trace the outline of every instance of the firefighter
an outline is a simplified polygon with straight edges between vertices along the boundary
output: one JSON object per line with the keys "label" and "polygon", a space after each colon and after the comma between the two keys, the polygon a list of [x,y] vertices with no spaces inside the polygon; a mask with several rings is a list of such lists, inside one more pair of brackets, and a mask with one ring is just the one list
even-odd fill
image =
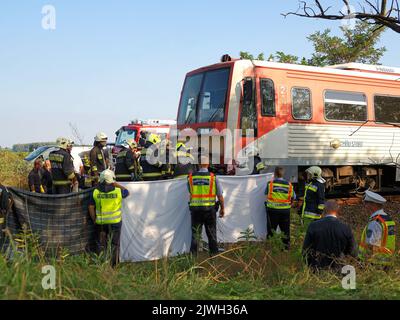
{"label": "firefighter", "polygon": [[159,160],[161,139],[158,135],[154,134],[150,134],[146,142],[145,147],[141,150],[140,165],[142,168],[142,176],[144,181],[155,181],[163,179],[163,164]]}
{"label": "firefighter", "polygon": [[178,141],[174,153],[174,157],[173,176],[175,179],[180,178],[187,178],[189,174],[192,174],[195,170],[194,158],[190,152],[190,151],[182,141]]}
{"label": "firefighter", "polygon": [[71,193],[72,187],[76,181],[76,177],[74,169],[73,160],[70,153],[67,150],[71,144],[69,140],[65,138],[57,138],[57,145],[60,149],[58,151],[54,151],[49,154],[49,158],[51,165],[51,171],[53,180],[53,184],[54,194],[67,194]]}
{"label": "firefighter", "polygon": [[322,177],[322,171],[320,167],[314,166],[306,169],[307,177],[307,181],[305,188],[304,198],[300,213],[301,213],[303,225],[307,230],[309,224],[313,221],[321,219],[325,206],[325,181]]}
{"label": "firefighter", "polygon": [[266,202],[265,202],[267,214],[267,219],[268,223],[267,227],[268,231],[268,237],[272,236],[272,232],[277,230],[278,226],[284,235],[283,242],[287,251],[290,247],[290,212],[294,201],[296,197],[293,186],[290,182],[284,179],[284,167],[275,167],[274,179],[268,183],[265,193],[266,197]]}
{"label": "firefighter", "polygon": [[[223,218],[225,214],[223,192],[218,180],[214,174],[209,172],[209,158],[203,155],[200,160],[200,170],[188,176],[188,184],[190,196],[189,206],[191,213],[192,239],[191,246],[191,252],[193,255],[197,255],[198,247],[198,239],[201,233],[204,224],[208,239],[210,256],[218,253],[218,248],[216,224],[216,215],[219,209],[219,204],[221,207],[219,218]],[[219,203],[216,202],[216,198],[218,198]]]}
{"label": "firefighter", "polygon": [[129,139],[122,144],[123,149],[118,153],[116,160],[116,167],[115,172],[117,181],[125,182],[132,181],[140,181],[141,177],[141,170],[139,160],[140,155],[137,154],[137,144],[134,139]]}
{"label": "firefighter", "polygon": [[363,261],[382,266],[387,267],[392,264],[392,258],[395,251],[395,243],[396,239],[395,234],[395,223],[391,217],[391,216],[384,212],[383,207],[387,200],[380,195],[370,191],[366,191],[365,196],[363,201],[364,209],[370,216],[369,221],[362,234],[361,241],[359,245],[359,258]]}
{"label": "firefighter", "polygon": [[106,147],[108,138],[105,133],[99,132],[94,139],[94,146],[90,152],[89,157],[91,165],[92,182],[93,186],[98,185],[100,173],[108,168],[109,164],[108,157],[108,153],[103,149]]}
{"label": "firefighter", "polygon": [[92,219],[96,226],[96,234],[98,250],[99,253],[107,249],[107,245],[111,245],[111,262],[113,267],[118,263],[120,238],[122,222],[122,200],[129,196],[129,191],[125,188],[115,182],[115,175],[113,171],[107,169],[101,173],[99,179],[100,183],[93,193],[89,203],[89,212]]}

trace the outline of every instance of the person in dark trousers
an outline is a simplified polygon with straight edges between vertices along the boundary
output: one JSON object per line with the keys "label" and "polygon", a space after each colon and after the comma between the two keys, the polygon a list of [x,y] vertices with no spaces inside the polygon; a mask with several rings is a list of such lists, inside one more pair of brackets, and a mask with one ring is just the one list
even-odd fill
{"label": "person in dark trousers", "polygon": [[321,219],[325,206],[325,181],[322,177],[322,171],[320,167],[314,166],[306,169],[307,177],[308,182],[305,187],[304,199],[301,208],[300,213],[302,217],[302,223],[306,231],[309,224],[314,221]]}
{"label": "person in dark trousers", "polygon": [[310,223],[305,238],[303,246],[303,255],[305,258],[308,265],[314,270],[330,268],[339,272],[342,266],[340,260],[347,256],[357,257],[357,246],[352,232],[349,226],[348,226],[339,220],[339,206],[335,200],[330,200],[326,203],[325,212],[325,216],[321,219]]}
{"label": "person in dark trousers", "polygon": [[113,171],[107,169],[100,174],[100,183],[93,193],[89,203],[89,212],[92,219],[96,226],[96,236],[98,253],[102,252],[107,249],[108,245],[111,245],[111,262],[112,266],[116,266],[119,260],[119,254],[120,238],[122,222],[122,200],[129,196],[129,192],[127,189],[115,182],[115,175]]}
{"label": "person in dark trousers", "polygon": [[28,181],[29,189],[31,192],[44,194],[48,192],[47,191],[46,181],[44,181],[44,171],[42,167],[42,162],[39,158],[34,161],[34,167],[31,171],[28,176]]}
{"label": "person in dark trousers", "polygon": [[283,241],[286,249],[290,249],[290,217],[292,205],[296,197],[293,186],[292,184],[283,178],[285,172],[283,167],[275,167],[274,179],[268,183],[265,191],[266,199],[265,206],[266,204],[268,237],[271,237],[278,227],[284,235]]}
{"label": "person in dark trousers", "polygon": [[128,139],[122,146],[123,148],[118,154],[116,158],[116,165],[115,172],[117,181],[125,182],[134,181],[141,181],[141,170],[139,162],[140,153],[138,156],[137,152],[137,143],[132,139]]}
{"label": "person in dark trousers", "polygon": [[101,173],[108,168],[109,164],[108,157],[108,153],[103,149],[107,146],[108,136],[104,133],[101,132],[96,135],[95,139],[94,146],[90,152],[89,157],[91,168],[90,170],[92,175],[92,183],[94,187],[98,185],[99,181],[99,177]]}
{"label": "person in dark trousers", "polygon": [[203,225],[204,224],[209,244],[209,252],[211,256],[218,253],[217,230],[216,231],[218,206],[216,199],[217,197],[221,208],[218,217],[223,218],[225,214],[223,191],[216,176],[208,171],[209,163],[209,157],[202,156],[200,160],[200,170],[188,176],[188,185],[190,196],[189,206],[191,213],[192,237],[191,250],[190,250],[193,255],[197,255],[198,249],[198,239],[201,235]]}
{"label": "person in dark trousers", "polygon": [[54,194],[67,194],[71,193],[72,189],[72,185],[75,183],[76,179],[73,162],[71,155],[67,150],[70,145],[70,140],[63,138],[59,138],[57,141],[58,147],[61,148],[57,151],[50,152],[49,158],[51,165],[51,171],[53,180],[53,184]]}

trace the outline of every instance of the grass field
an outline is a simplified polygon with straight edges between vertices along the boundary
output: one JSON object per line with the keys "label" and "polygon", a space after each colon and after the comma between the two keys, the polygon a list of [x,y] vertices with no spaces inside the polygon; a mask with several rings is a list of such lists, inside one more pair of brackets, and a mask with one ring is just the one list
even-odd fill
{"label": "grass field", "polygon": [[[292,248],[290,252],[282,252],[279,235],[266,242],[256,243],[245,241],[226,249],[225,253],[211,259],[203,252],[196,260],[188,255],[146,263],[131,263],[121,264],[115,269],[110,267],[107,257],[92,255],[69,256],[67,253],[57,258],[46,259],[32,236],[25,235],[20,238],[21,250],[11,259],[6,259],[4,255],[0,255],[0,299],[183,299],[325,299],[329,300],[342,299],[400,299],[400,259],[396,256],[395,267],[387,272],[368,266],[362,266],[355,260],[348,261],[357,271],[356,290],[345,290],[342,286],[343,275],[327,271],[313,273],[304,265],[301,254],[301,249],[304,236],[298,215],[293,212],[292,235]],[[0,153],[1,183],[23,186],[24,176],[17,178],[13,174],[25,174],[27,169],[20,163],[11,163],[22,159],[21,155],[4,155]],[[351,225],[358,241],[362,229],[368,218],[359,206],[343,207],[343,220]],[[44,290],[42,286],[42,267],[46,265],[53,265],[56,271],[56,290]],[[389,203],[387,209],[399,223],[399,204]]]}

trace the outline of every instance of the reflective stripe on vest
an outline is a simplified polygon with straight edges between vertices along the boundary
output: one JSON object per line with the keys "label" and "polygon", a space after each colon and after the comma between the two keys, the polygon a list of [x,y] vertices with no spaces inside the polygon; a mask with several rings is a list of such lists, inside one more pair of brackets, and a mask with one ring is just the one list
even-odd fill
{"label": "reflective stripe on vest", "polygon": [[106,193],[99,190],[95,189],[93,193],[93,197],[96,205],[96,224],[102,225],[109,224],[116,224],[122,221],[122,190],[116,187],[113,191]]}
{"label": "reflective stripe on vest", "polygon": [[190,198],[190,207],[210,207],[215,206],[216,202],[216,187],[215,176],[212,172],[206,175],[201,175],[198,173],[195,175],[189,174]]}
{"label": "reflective stripe on vest", "polygon": [[[374,221],[379,222],[382,228],[382,236],[381,245],[378,247],[374,247],[373,251],[368,261],[375,264],[387,265],[392,264],[390,260],[393,255],[395,251],[395,235],[394,231],[395,223],[389,216],[377,215],[370,220],[370,222]],[[366,242],[368,226],[367,224],[362,234],[361,241],[359,245],[359,256],[361,260],[366,260],[366,256],[371,247]]]}
{"label": "reflective stripe on vest", "polygon": [[269,184],[267,199],[267,207],[273,209],[291,209],[291,204],[293,189],[292,183],[281,183],[276,180],[274,181],[270,181]]}

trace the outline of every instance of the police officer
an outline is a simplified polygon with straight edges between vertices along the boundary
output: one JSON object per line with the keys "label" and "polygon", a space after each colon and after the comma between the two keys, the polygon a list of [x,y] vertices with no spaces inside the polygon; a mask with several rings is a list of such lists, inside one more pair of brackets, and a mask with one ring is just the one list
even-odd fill
{"label": "police officer", "polygon": [[118,153],[116,160],[116,167],[115,172],[117,181],[140,181],[141,177],[141,170],[139,160],[140,155],[136,154],[137,148],[137,144],[134,139],[129,139],[122,144],[123,149]]}
{"label": "police officer", "polygon": [[106,147],[108,138],[105,133],[99,132],[94,139],[95,139],[94,146],[90,152],[89,157],[91,165],[91,171],[93,183],[93,187],[97,185],[99,180],[99,176],[101,172],[107,169],[109,165],[108,160],[108,153],[103,149]]}
{"label": "police officer", "polygon": [[70,153],[66,150],[70,147],[71,143],[67,138],[57,138],[57,145],[60,149],[58,151],[54,151],[49,154],[49,158],[51,165],[51,171],[53,183],[54,194],[66,194],[71,193],[72,186],[76,181],[76,177],[74,169],[73,160]]}
{"label": "police officer", "polygon": [[122,200],[129,196],[129,191],[125,188],[115,182],[115,175],[113,171],[107,169],[100,174],[100,183],[96,189],[93,192],[89,205],[89,212],[92,219],[96,226],[96,231],[98,250],[100,252],[107,249],[107,245],[111,242],[112,265],[114,266],[118,263],[120,238],[122,221]]}
{"label": "police officer", "polygon": [[364,205],[364,209],[370,216],[369,221],[362,234],[361,241],[359,245],[359,256],[361,260],[374,264],[384,266],[390,266],[392,262],[392,257],[395,251],[395,223],[391,217],[391,216],[384,212],[383,207],[387,200],[380,195],[370,191],[366,191],[363,203]]}
{"label": "police officer", "polygon": [[160,147],[161,139],[158,135],[154,134],[150,134],[146,142],[145,147],[141,150],[140,165],[142,168],[142,176],[144,181],[152,181],[161,180],[163,176],[163,165],[159,159],[160,153]]}
{"label": "police officer", "polygon": [[313,221],[321,219],[325,206],[325,181],[322,177],[322,169],[316,166],[312,166],[306,170],[308,183],[306,183],[303,203],[301,209],[300,213],[302,217],[304,227],[307,229],[309,224]]}
{"label": "police officer", "polygon": [[266,203],[267,219],[268,223],[267,227],[268,231],[268,236],[272,236],[272,231],[277,231],[278,226],[284,235],[283,241],[286,249],[289,249],[290,245],[290,214],[291,208],[296,197],[293,186],[291,183],[284,179],[284,167],[275,167],[274,179],[268,183],[265,193],[266,197]]}
{"label": "police officer", "polygon": [[223,218],[225,214],[224,207],[224,201],[223,192],[216,176],[208,171],[209,163],[209,158],[203,155],[200,160],[200,170],[188,176],[188,183],[190,198],[189,206],[191,213],[192,236],[191,253],[195,255],[197,254],[198,246],[198,238],[201,234],[201,232],[204,224],[209,244],[209,251],[210,255],[214,255],[218,253],[218,248],[216,224],[216,214],[218,210],[216,200],[217,197],[221,207],[220,214],[220,218]]}
{"label": "police officer", "polygon": [[182,141],[178,141],[174,153],[173,176],[175,179],[180,178],[187,178],[189,174],[191,174],[196,171],[194,158],[190,152],[190,151]]}

